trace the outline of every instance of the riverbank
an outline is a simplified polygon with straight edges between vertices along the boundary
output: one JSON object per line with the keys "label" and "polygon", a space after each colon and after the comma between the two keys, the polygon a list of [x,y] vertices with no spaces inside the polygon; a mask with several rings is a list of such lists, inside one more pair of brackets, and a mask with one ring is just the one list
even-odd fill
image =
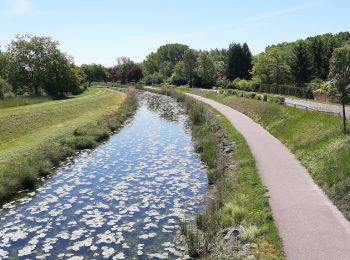
{"label": "riverbank", "polygon": [[190,90],[191,93],[212,99],[229,106],[247,115],[260,124],[289,148],[307,169],[315,181],[323,190],[332,201],[348,220],[350,220],[350,188],[349,184],[350,174],[350,136],[342,134],[341,127],[342,121],[341,117],[320,112],[309,111],[305,111],[290,107],[227,95],[195,90]]}
{"label": "riverbank", "polygon": [[132,115],[136,108],[135,90],[132,90],[127,94],[107,89],[98,89],[92,88],[84,94],[64,100],[50,101],[38,104],[19,107],[0,109],[0,205],[23,190],[30,190],[36,187],[44,178],[52,173],[57,165],[66,158],[73,155],[75,150],[90,149],[96,147],[99,143],[108,138],[111,133],[119,128],[126,119]]}
{"label": "riverbank", "polygon": [[227,119],[220,114],[199,102],[178,92],[162,90],[152,90],[164,94],[171,95],[179,101],[184,103],[192,122],[192,130],[197,150],[208,167],[208,179],[210,186],[207,203],[204,211],[197,215],[195,223],[182,224],[182,231],[186,238],[190,253],[193,256],[205,258],[234,259],[246,258],[250,256],[260,259],[284,259],[282,248],[278,232],[274,224],[265,189],[261,181],[255,165],[255,161],[243,137],[235,130]]}

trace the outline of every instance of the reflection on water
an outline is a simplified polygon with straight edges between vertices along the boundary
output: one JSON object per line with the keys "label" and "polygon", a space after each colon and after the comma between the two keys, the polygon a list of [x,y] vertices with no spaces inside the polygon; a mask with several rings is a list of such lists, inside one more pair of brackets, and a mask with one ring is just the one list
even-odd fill
{"label": "reflection on water", "polygon": [[190,133],[186,125],[187,117],[172,98],[144,93],[134,120],[105,144],[90,152],[81,152],[79,156],[65,163],[58,169],[57,174],[50,179],[40,188],[19,201],[6,204],[0,212],[0,259],[9,257],[55,259],[111,258],[116,259],[167,259],[184,258],[184,250],[174,238],[179,228],[179,220],[185,216],[190,215],[199,210],[201,197],[205,193],[207,185],[205,170],[194,151]]}

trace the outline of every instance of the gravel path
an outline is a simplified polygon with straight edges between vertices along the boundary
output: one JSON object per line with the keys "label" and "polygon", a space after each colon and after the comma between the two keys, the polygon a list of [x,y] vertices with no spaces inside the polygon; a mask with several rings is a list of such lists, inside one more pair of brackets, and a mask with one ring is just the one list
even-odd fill
{"label": "gravel path", "polygon": [[[288,98],[285,98],[286,105],[290,106],[294,106],[298,108],[314,110],[324,112],[335,114],[341,114],[342,116],[342,108],[340,105],[324,103],[317,102],[310,100],[295,99],[287,97]],[[346,117],[350,119],[350,108],[346,106]]]}
{"label": "gravel path", "polygon": [[350,259],[350,224],[339,211],[330,201],[322,191],[313,181],[306,170],[289,150],[278,140],[270,134],[261,126],[245,115],[229,107],[209,99],[191,94],[187,94],[210,105],[222,113],[245,138],[256,160],[258,169],[264,184],[268,189],[269,199],[275,221],[282,239],[285,253],[288,259],[294,259],[299,260],[306,259],[311,260]]}

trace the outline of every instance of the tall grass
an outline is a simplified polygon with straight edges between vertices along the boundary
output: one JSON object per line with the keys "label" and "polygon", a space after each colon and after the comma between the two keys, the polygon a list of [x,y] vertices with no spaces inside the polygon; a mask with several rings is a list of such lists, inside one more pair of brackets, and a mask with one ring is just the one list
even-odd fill
{"label": "tall grass", "polygon": [[134,88],[129,88],[126,98],[118,110],[114,110],[100,118],[97,122],[84,125],[75,129],[69,134],[55,138],[49,139],[49,141],[34,149],[26,156],[21,157],[16,162],[12,161],[4,165],[0,168],[0,205],[13,197],[20,190],[32,189],[38,185],[41,177],[45,177],[53,173],[56,166],[66,158],[73,155],[75,150],[90,149],[95,147],[100,143],[105,140],[115,131],[120,128],[124,121],[132,115],[137,107],[136,92]]}
{"label": "tall grass", "polygon": [[50,100],[52,100],[52,98],[48,97],[15,97],[13,98],[8,98],[1,100],[0,101],[0,109],[13,107],[31,105],[49,101]]}
{"label": "tall grass", "polygon": [[[184,104],[192,122],[192,130],[197,150],[200,154],[202,159],[208,166],[208,181],[210,185],[207,202],[204,210],[197,215],[195,223],[181,223],[181,229],[186,239],[190,254],[194,257],[203,257],[209,259],[238,259],[248,257],[255,257],[259,259],[284,259],[278,232],[274,224],[268,201],[265,195],[265,191],[256,168],[254,159],[244,139],[222,115],[202,103],[169,88],[163,88],[157,92],[172,96]],[[241,230],[240,239],[226,243],[220,233],[227,228],[237,228]],[[228,153],[222,148],[222,144],[231,145],[232,152]]]}

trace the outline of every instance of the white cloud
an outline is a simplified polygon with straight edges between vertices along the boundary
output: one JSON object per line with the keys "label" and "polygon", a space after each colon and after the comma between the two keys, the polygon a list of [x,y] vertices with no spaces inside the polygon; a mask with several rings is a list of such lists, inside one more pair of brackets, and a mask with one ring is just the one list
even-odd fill
{"label": "white cloud", "polygon": [[12,15],[27,15],[33,12],[34,9],[33,6],[32,0],[9,0],[7,1],[9,8],[9,13]]}

